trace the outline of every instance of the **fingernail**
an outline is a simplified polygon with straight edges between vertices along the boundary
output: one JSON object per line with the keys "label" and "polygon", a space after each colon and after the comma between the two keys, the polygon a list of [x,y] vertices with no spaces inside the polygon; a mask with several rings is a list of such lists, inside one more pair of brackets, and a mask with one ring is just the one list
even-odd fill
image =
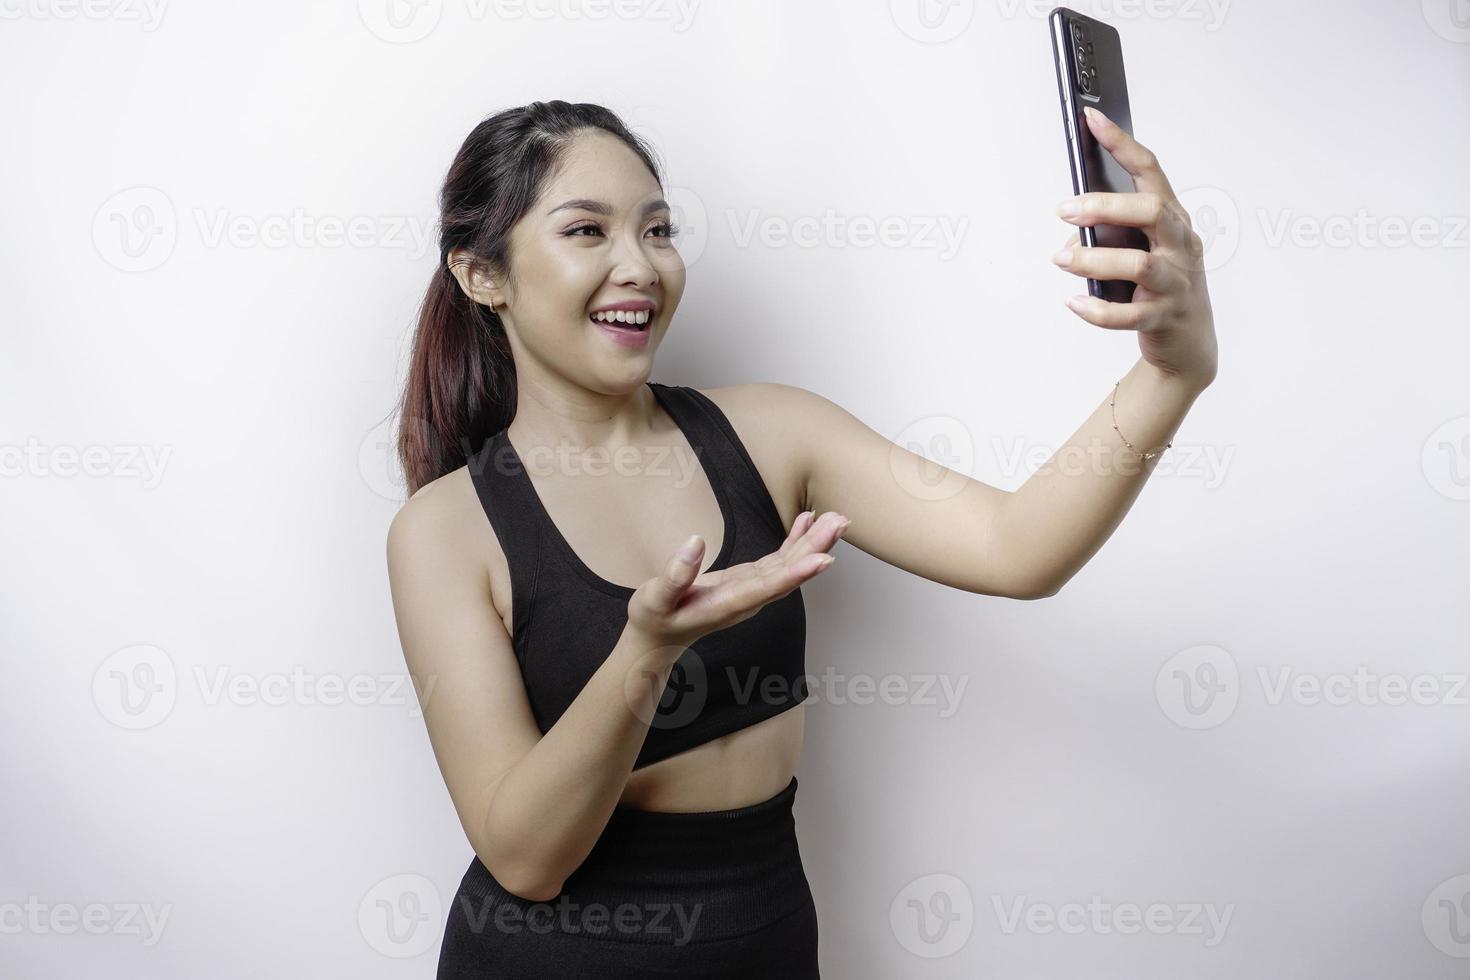
{"label": "fingernail", "polygon": [[1091,106],[1084,107],[1084,112],[1096,120],[1105,122],[1110,120],[1099,110]]}
{"label": "fingernail", "polygon": [[1077,216],[1081,210],[1080,202],[1074,197],[1061,202],[1057,207],[1056,212],[1058,216],[1066,218]]}
{"label": "fingernail", "polygon": [[1069,298],[1065,301],[1067,306],[1075,312],[1081,313],[1085,310],[1086,306],[1085,302],[1082,297],[1075,296]]}
{"label": "fingernail", "polygon": [[681,559],[687,562],[694,560],[698,552],[699,538],[698,534],[692,534],[688,540],[680,548],[678,554]]}
{"label": "fingernail", "polygon": [[1054,263],[1064,268],[1070,266],[1073,254],[1072,249],[1068,247],[1057,252],[1052,258]]}

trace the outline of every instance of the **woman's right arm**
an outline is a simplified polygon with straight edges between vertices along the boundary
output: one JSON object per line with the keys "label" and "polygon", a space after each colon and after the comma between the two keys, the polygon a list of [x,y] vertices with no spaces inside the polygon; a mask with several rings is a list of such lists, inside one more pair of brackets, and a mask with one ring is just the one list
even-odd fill
{"label": "woman's right arm", "polygon": [[557,722],[543,735],[535,723],[510,638],[494,606],[484,563],[470,551],[463,525],[450,514],[451,494],[419,493],[396,514],[388,534],[389,578],[401,644],[420,702],[434,752],[467,837],[482,862],[508,891],[531,901],[547,901],[559,894],[566,878],[586,859],[620,800],[676,659],[696,638],[752,616],[767,603],[787,594],[831,564],[827,553],[843,531],[837,523],[799,517],[781,548],[757,561],[698,575],[703,545],[690,561],[671,556],[662,575],[642,585],[630,602],[630,618],[614,648]]}
{"label": "woman's right arm", "polygon": [[535,723],[510,638],[492,601],[485,566],[466,550],[462,527],[450,519],[439,494],[418,496],[403,507],[390,524],[387,549],[390,585],[400,640],[438,763],[466,836],[482,862],[508,891],[532,901],[548,900],[559,894],[564,880],[587,856],[617,805],[646,736],[656,703],[681,649],[662,645],[629,625],[608,657],[561,717],[543,737]]}

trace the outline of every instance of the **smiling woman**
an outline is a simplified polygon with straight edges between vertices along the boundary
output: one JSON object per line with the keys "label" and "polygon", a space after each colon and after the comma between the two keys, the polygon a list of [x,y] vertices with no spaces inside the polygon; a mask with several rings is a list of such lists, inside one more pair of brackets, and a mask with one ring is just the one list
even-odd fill
{"label": "smiling woman", "polygon": [[[423,305],[404,402],[399,452],[413,494],[389,528],[388,563],[399,633],[434,751],[474,855],[456,893],[440,952],[440,977],[561,976],[817,976],[817,917],[795,837],[793,808],[805,710],[805,611],[799,587],[832,564],[831,550],[853,524],[852,544],[905,572],[973,593],[1029,600],[1054,595],[1118,527],[1156,462],[1175,430],[1215,373],[1215,339],[1199,246],[1153,154],[1103,117],[1088,114],[1095,136],[1143,190],[1080,196],[1058,215],[1080,225],[1108,219],[1141,227],[1150,250],[1072,249],[1064,266],[1079,276],[1137,280],[1133,303],[1086,303],[1077,313],[1100,328],[1134,330],[1143,356],[1054,457],[1015,491],[1002,491],[894,444],[830,401],[798,387],[760,382],[704,391],[649,381],[654,353],[671,326],[686,280],[652,153],[602,106],[548,102],[500,113],[478,125],[453,161],[441,195],[443,260]],[[553,904],[574,917],[541,927]]]}
{"label": "smiling woman", "polygon": [[[421,309],[397,444],[412,495],[390,527],[387,558],[399,631],[437,761],[474,854],[451,906],[440,952],[439,977],[578,976],[817,977],[817,918],[795,835],[793,811],[805,689],[805,614],[799,586],[829,565],[844,522],[796,512],[801,491],[792,468],[741,440],[753,417],[738,398],[648,381],[653,358],[683,294],[685,272],[652,154],[612,113],[597,105],[547,102],[509,110],[480,122],[455,156],[441,193],[441,262]],[[720,544],[705,562],[705,540]]]}

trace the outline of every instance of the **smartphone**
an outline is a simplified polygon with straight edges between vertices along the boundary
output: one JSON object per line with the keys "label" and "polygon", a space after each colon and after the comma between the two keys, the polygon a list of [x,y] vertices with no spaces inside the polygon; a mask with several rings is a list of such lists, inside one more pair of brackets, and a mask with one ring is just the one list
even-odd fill
{"label": "smartphone", "polygon": [[[1120,38],[1116,28],[1065,7],[1055,7],[1048,16],[1074,194],[1090,192],[1134,192],[1132,177],[1094,138],[1082,110],[1086,105],[1094,106],[1131,136],[1132,130]],[[1141,229],[1123,226],[1100,225],[1078,229],[1082,246],[1149,250],[1149,239]],[[1088,280],[1089,295],[1112,302],[1131,302],[1136,284],[1129,280]]]}

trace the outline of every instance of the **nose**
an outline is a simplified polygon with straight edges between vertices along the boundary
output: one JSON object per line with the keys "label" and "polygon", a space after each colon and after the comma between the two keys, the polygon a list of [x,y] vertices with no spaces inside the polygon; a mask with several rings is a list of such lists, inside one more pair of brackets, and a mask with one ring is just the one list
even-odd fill
{"label": "nose", "polygon": [[622,285],[627,285],[645,289],[658,283],[659,279],[658,271],[645,252],[640,243],[629,244],[628,236],[618,236],[613,252],[613,262],[612,281]]}

